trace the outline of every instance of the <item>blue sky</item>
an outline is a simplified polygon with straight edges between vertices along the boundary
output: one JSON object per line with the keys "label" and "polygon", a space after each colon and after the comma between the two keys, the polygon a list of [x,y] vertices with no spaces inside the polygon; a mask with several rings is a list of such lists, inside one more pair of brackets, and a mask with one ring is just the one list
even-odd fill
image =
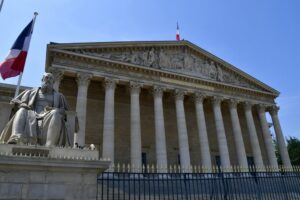
{"label": "blue sky", "polygon": [[[21,85],[32,86],[39,85],[45,62],[46,46],[50,41],[57,42],[82,42],[160,40],[175,40],[176,22],[179,22],[181,37],[194,43],[235,66],[281,92],[276,101],[281,108],[279,114],[283,131],[286,136],[295,136],[300,138],[300,89],[300,58],[300,1],[296,0],[283,1],[279,0],[229,0],[225,1],[215,0],[196,0],[192,1],[184,0],[154,0],[150,1],[136,0],[47,0],[5,0],[0,16],[0,60],[4,59],[17,36],[33,16],[34,11],[39,12]],[[0,79],[1,83],[17,84],[17,78],[12,78],[5,81]]]}

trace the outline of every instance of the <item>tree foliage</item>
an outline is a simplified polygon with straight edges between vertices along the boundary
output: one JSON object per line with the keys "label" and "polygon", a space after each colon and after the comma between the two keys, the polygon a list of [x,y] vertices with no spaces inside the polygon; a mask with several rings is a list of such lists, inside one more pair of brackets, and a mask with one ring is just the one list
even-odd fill
{"label": "tree foliage", "polygon": [[[294,137],[290,137],[286,139],[287,145],[287,147],[291,162],[292,165],[300,165],[300,140],[298,138]],[[278,161],[279,165],[282,165],[282,160],[280,156],[279,149],[279,147],[277,141],[274,141],[275,146],[276,154]]]}
{"label": "tree foliage", "polygon": [[287,146],[292,165],[298,165],[299,167],[300,163],[300,140],[298,138],[294,137],[290,137],[287,141]]}

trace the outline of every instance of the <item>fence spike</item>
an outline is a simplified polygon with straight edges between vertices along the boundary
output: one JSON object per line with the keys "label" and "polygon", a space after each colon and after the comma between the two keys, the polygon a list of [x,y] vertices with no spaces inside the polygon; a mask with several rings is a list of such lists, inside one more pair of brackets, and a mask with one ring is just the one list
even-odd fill
{"label": "fence spike", "polygon": [[111,172],[114,172],[115,170],[115,166],[113,162],[111,165]]}
{"label": "fence spike", "polygon": [[272,172],[272,166],[268,165],[268,172]]}
{"label": "fence spike", "polygon": [[192,173],[197,173],[197,166],[195,165],[190,167],[192,167]]}
{"label": "fence spike", "polygon": [[242,166],[241,165],[238,165],[236,166],[237,172],[242,172]]}
{"label": "fence spike", "polygon": [[239,165],[233,165],[232,173],[233,172],[239,172]]}
{"label": "fence spike", "polygon": [[174,173],[177,173],[177,169],[175,164],[174,163],[173,169]]}
{"label": "fence spike", "polygon": [[130,173],[131,171],[131,167],[129,163],[127,166],[127,172]]}
{"label": "fence spike", "polygon": [[143,163],[142,168],[142,173],[145,173],[145,165]]}
{"label": "fence spike", "polygon": [[[260,172],[262,166],[254,166],[255,171]],[[265,169],[266,171],[266,168]]]}
{"label": "fence spike", "polygon": [[117,167],[117,172],[120,172],[120,164],[118,162]]}
{"label": "fence spike", "polygon": [[169,173],[173,173],[172,166],[171,164],[169,167]]}
{"label": "fence spike", "polygon": [[154,173],[154,165],[152,164],[149,171],[152,173]]}

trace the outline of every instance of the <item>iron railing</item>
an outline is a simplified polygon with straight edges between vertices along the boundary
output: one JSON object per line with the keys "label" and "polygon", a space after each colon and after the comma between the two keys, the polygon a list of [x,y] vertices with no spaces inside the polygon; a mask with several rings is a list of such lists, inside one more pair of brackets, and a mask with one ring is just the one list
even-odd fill
{"label": "iron railing", "polygon": [[210,200],[214,199],[235,200],[252,200],[256,199],[263,200],[267,199],[274,200],[300,200],[300,171],[288,172],[261,172],[219,172],[217,173],[162,173],[152,172],[144,173],[122,172],[105,172],[100,175],[97,180],[98,184],[97,191],[97,199],[105,200],[130,199],[137,200],[141,199],[154,200],[172,199],[189,200]]}

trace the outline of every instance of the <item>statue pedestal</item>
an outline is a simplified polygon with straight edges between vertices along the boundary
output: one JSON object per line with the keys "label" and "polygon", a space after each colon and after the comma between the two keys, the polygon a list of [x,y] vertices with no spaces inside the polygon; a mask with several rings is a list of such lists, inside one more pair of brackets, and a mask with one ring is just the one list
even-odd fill
{"label": "statue pedestal", "polygon": [[0,144],[0,199],[56,199],[75,200],[96,199],[97,185],[97,175],[108,168],[111,162],[100,160],[95,155],[99,153],[95,151],[76,149],[52,148],[12,145]]}

